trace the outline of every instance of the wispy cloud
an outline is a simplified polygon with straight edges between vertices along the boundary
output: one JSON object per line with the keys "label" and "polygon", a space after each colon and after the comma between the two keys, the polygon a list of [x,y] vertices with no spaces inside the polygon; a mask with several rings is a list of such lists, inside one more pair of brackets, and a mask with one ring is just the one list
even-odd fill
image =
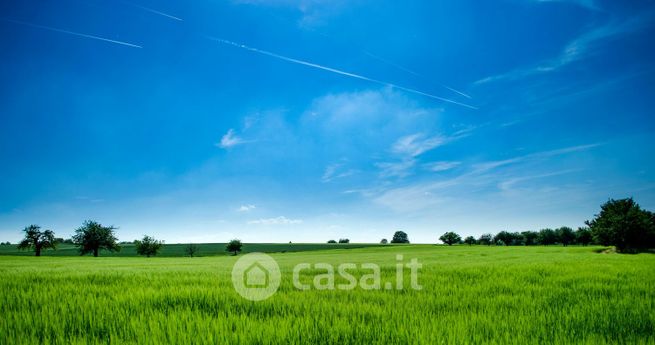
{"label": "wispy cloud", "polygon": [[242,205],[236,210],[239,212],[247,212],[256,209],[256,206],[252,204],[248,204],[246,205]]}
{"label": "wispy cloud", "polygon": [[420,155],[425,152],[433,149],[447,142],[448,138],[441,136],[426,137],[426,135],[422,133],[418,133],[406,136],[405,136],[398,139],[392,148],[393,153],[414,157]]}
{"label": "wispy cloud", "polygon": [[223,136],[218,144],[215,144],[219,147],[225,149],[238,145],[246,143],[247,141],[236,135],[234,130],[233,129],[229,129],[227,133]]}
{"label": "wispy cloud", "polygon": [[321,181],[324,183],[332,182],[334,180],[350,176],[356,173],[356,170],[352,169],[346,169],[348,170],[341,169],[344,167],[344,163],[335,163],[328,165],[325,169],[323,176],[322,174]]}
{"label": "wispy cloud", "polygon": [[423,164],[424,168],[430,171],[437,172],[445,171],[453,169],[461,165],[461,162],[457,161],[439,161],[437,162],[432,162]]}
{"label": "wispy cloud", "polygon": [[[402,178],[410,175],[417,162],[417,157],[424,153],[457,139],[470,135],[471,131],[469,129],[456,132],[450,136],[436,135],[432,136],[428,136],[423,133],[417,133],[401,137],[391,146],[391,152],[395,154],[399,157],[399,161],[391,162],[381,162],[374,165],[380,169],[380,177],[383,178],[397,177]],[[441,169],[441,171],[449,169],[455,166],[452,161],[448,167],[445,161],[431,167],[434,171],[439,171],[434,169]]]}
{"label": "wispy cloud", "polygon": [[512,187],[518,183],[526,181],[545,178],[567,174],[575,172],[581,170],[575,169],[568,169],[566,170],[558,171],[541,174],[526,176],[515,177],[507,179],[503,181],[498,184],[498,188],[502,191],[507,192],[512,190]]}
{"label": "wispy cloud", "polygon": [[417,90],[401,86],[391,83],[367,77],[357,74],[340,70],[333,68],[317,64],[284,56],[278,54],[255,48],[223,39],[211,37],[208,36],[208,39],[243,49],[260,54],[276,58],[285,61],[310,67],[349,77],[362,80],[398,89],[403,91],[420,95],[434,99],[472,109],[477,109],[476,107],[453,100],[430,94]]}
{"label": "wispy cloud", "polygon": [[399,187],[359,190],[352,191],[371,199],[375,203],[400,212],[412,212],[423,209],[429,209],[448,202],[454,198],[460,198],[463,194],[481,190],[486,190],[489,194],[489,186],[497,186],[496,191],[508,192],[514,184],[521,182],[570,173],[578,170],[564,170],[553,172],[526,175],[522,173],[516,177],[516,172],[500,173],[490,171],[499,167],[531,160],[542,159],[575,152],[588,150],[601,144],[589,144],[569,147],[553,150],[538,152],[505,160],[486,162],[473,165],[472,169],[457,176],[443,180],[431,181],[422,181]]}
{"label": "wispy cloud", "polygon": [[595,143],[591,144],[579,145],[559,149],[537,152],[526,155],[516,157],[503,160],[485,162],[476,164],[473,167],[476,172],[482,172],[492,170],[499,167],[522,162],[533,159],[540,159],[576,152],[582,151],[594,148],[602,145],[602,143]]}
{"label": "wispy cloud", "polygon": [[26,22],[10,19],[6,19],[0,18],[0,20],[4,20],[13,23],[41,29],[55,32],[62,33],[74,36],[96,40],[120,45],[135,48],[142,48],[142,46],[122,41],[115,40],[93,35],[76,32],[37,24]]}
{"label": "wispy cloud", "polygon": [[398,177],[400,178],[405,177],[410,175],[410,170],[414,167],[416,163],[415,159],[410,158],[408,159],[404,159],[398,162],[387,162],[375,163],[376,167],[380,168],[380,178],[386,178]]}
{"label": "wispy cloud", "polygon": [[477,81],[473,84],[479,85],[499,81],[511,81],[539,74],[555,71],[570,64],[584,59],[591,55],[596,51],[596,47],[602,42],[617,36],[633,32],[642,29],[651,23],[653,17],[653,13],[649,12],[640,16],[632,17],[624,20],[611,22],[607,24],[590,29],[568,43],[556,58],[550,59],[542,62],[533,67],[516,69],[509,72],[484,78]]}
{"label": "wispy cloud", "polygon": [[248,221],[248,224],[259,225],[286,225],[301,224],[303,221],[300,219],[291,219],[284,216],[277,216],[279,217],[262,219]]}

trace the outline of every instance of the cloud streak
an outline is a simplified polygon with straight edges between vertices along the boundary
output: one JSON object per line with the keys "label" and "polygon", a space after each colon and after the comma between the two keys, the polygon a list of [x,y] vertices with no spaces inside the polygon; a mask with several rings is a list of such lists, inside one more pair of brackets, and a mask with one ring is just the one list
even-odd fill
{"label": "cloud streak", "polygon": [[220,142],[216,145],[221,148],[226,149],[237,145],[246,143],[246,141],[242,139],[242,138],[236,135],[234,130],[233,129],[229,129],[227,133],[222,137]]}
{"label": "cloud streak", "polygon": [[279,217],[271,218],[254,220],[248,221],[248,224],[259,225],[286,225],[301,224],[303,221],[300,219],[291,219],[284,216],[277,216]]}
{"label": "cloud streak", "polygon": [[10,19],[1,19],[3,20],[17,24],[50,31],[67,34],[69,35],[86,38],[112,43],[124,46],[135,48],[142,48],[142,46],[122,41],[114,40],[102,37],[61,29],[22,21]]}
{"label": "cloud streak", "polygon": [[593,143],[595,144],[590,144],[574,146],[558,149],[539,152],[504,160],[485,162],[474,165],[475,171],[480,172],[491,170],[499,167],[522,162],[531,159],[546,158],[565,154],[575,152],[583,151],[603,145],[600,143]]}
{"label": "cloud streak", "polygon": [[608,24],[596,27],[586,32],[569,42],[563,49],[557,57],[543,61],[536,66],[527,68],[520,68],[505,73],[484,78],[474,82],[474,86],[492,82],[508,80],[509,81],[516,80],[531,76],[554,71],[570,64],[581,60],[593,54],[595,46],[602,42],[617,36],[626,34],[640,30],[651,23],[655,13],[648,12],[642,15],[634,17],[621,21],[614,21]]}
{"label": "cloud streak", "polygon": [[131,2],[125,1],[123,1],[124,4],[149,12],[155,14],[171,19],[178,21],[183,21],[183,19],[157,10],[140,5]]}
{"label": "cloud streak", "polygon": [[[420,78],[425,79],[424,76],[410,69],[405,67],[386,59],[362,49],[361,51],[367,56],[388,65],[400,70],[408,73]],[[470,95],[455,89],[443,84],[438,85],[452,92],[469,99],[473,99]]]}
{"label": "cloud streak", "polygon": [[401,86],[391,83],[344,71],[329,67],[309,62],[288,57],[240,44],[228,40],[207,36],[207,38],[211,40],[243,49],[260,54],[276,58],[281,60],[314,68],[353,78],[363,80],[374,83],[394,88],[419,95],[472,109],[478,109],[477,107],[449,99],[430,94],[417,90]]}

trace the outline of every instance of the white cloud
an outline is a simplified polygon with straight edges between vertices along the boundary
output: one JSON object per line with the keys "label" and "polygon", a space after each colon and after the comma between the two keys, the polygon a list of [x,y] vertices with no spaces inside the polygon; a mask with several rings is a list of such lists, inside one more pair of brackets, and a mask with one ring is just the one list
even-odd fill
{"label": "white cloud", "polygon": [[484,78],[473,83],[478,85],[497,81],[510,80],[516,80],[535,75],[554,71],[570,64],[586,58],[596,52],[596,47],[602,42],[617,36],[636,31],[643,28],[651,23],[654,14],[650,12],[643,15],[629,18],[621,21],[613,21],[608,24],[595,27],[585,32],[568,43],[563,49],[557,57],[538,63],[536,66],[516,69],[509,72]]}
{"label": "white cloud", "polygon": [[247,142],[235,134],[235,132],[233,129],[229,129],[227,133],[222,137],[220,143],[217,144],[218,147],[225,149],[241,144],[245,143]]}
{"label": "white cloud", "polygon": [[503,166],[521,162],[532,159],[541,159],[565,154],[574,152],[583,151],[603,145],[599,143],[595,143],[591,144],[579,145],[559,149],[537,152],[526,155],[503,160],[484,162],[473,165],[475,172],[481,172],[491,170]]}
{"label": "white cloud", "polygon": [[324,183],[332,182],[334,180],[350,176],[356,173],[356,170],[350,169],[344,171],[340,168],[344,167],[344,163],[336,163],[328,165],[325,169],[324,173],[322,176],[321,181]]}
{"label": "white cloud", "polygon": [[399,138],[393,146],[392,151],[399,154],[414,157],[433,149],[447,142],[447,138],[439,136],[426,137],[422,132],[410,135]]}
{"label": "white cloud", "polygon": [[248,221],[248,224],[265,225],[286,225],[299,224],[303,222],[301,219],[290,219],[284,216],[277,216],[279,217],[271,218],[254,220]]}
{"label": "white cloud", "polygon": [[333,155],[348,159],[348,165],[357,170],[361,170],[363,165],[370,166],[372,158],[377,159],[378,155],[388,152],[390,147],[401,137],[420,132],[437,128],[442,109],[421,107],[417,102],[406,95],[388,88],[384,88],[380,90],[371,90],[347,93],[329,94],[315,99],[302,117],[302,128],[307,137],[307,143],[325,146],[329,145]]}
{"label": "white cloud", "polygon": [[578,171],[580,170],[568,169],[565,170],[547,173],[535,175],[527,176],[523,176],[510,178],[500,182],[498,185],[498,187],[501,191],[508,192],[512,191],[512,187],[518,183],[531,180],[544,178],[566,174]]}
{"label": "white cloud", "polygon": [[256,209],[256,206],[252,204],[247,204],[249,205],[241,205],[237,210],[237,211],[242,212],[247,212]]}
{"label": "white cloud", "polygon": [[462,162],[454,161],[439,161],[437,162],[433,162],[424,164],[423,167],[428,170],[430,171],[437,172],[443,171],[450,170],[462,164],[460,163]]}
{"label": "white cloud", "polygon": [[[470,135],[473,129],[460,130],[451,136],[434,135],[429,137],[422,133],[417,133],[401,137],[391,146],[391,151],[400,157],[400,160],[395,162],[383,162],[374,164],[381,170],[380,177],[384,178],[395,177],[405,177],[411,174],[411,170],[416,166],[417,160],[416,158],[422,154],[457,139]],[[441,171],[451,169],[460,163],[454,162],[438,162],[426,166],[433,171]]]}
{"label": "white cloud", "polygon": [[405,159],[398,162],[383,162],[374,164],[381,169],[380,173],[380,177],[385,178],[396,177],[400,177],[400,178],[408,176],[410,174],[410,170],[415,166],[415,159]]}
{"label": "white cloud", "polygon": [[576,171],[571,169],[545,173],[534,173],[527,175],[522,171],[491,172],[489,171],[502,166],[534,160],[538,160],[570,153],[584,151],[598,146],[601,144],[589,144],[568,147],[560,149],[539,152],[504,160],[485,162],[473,165],[471,170],[452,178],[440,180],[424,181],[409,184],[398,187],[386,188],[376,190],[354,191],[370,199],[375,203],[398,212],[409,213],[450,205],[453,200],[462,200],[467,193],[478,198],[480,193],[491,193],[490,186],[496,186],[495,191],[506,193],[511,192],[511,187],[520,182],[560,175]]}

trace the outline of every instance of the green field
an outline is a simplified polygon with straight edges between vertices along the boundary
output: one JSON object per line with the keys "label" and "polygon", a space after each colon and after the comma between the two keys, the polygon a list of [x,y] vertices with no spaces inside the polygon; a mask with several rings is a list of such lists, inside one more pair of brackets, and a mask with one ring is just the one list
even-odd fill
{"label": "green field", "polygon": [[[353,243],[345,244],[297,243],[290,244],[282,243],[244,243],[242,249],[242,253],[259,252],[270,253],[308,251],[332,249],[351,249],[378,246],[380,244],[359,244]],[[203,256],[232,255],[226,251],[226,243],[202,243],[197,245],[199,249],[195,256]],[[78,248],[70,244],[59,244],[56,250],[44,250],[41,256],[79,256]],[[185,251],[187,244],[165,244],[157,255],[163,257],[179,257],[186,256]],[[121,244],[121,250],[117,252],[101,251],[99,256],[120,257],[132,257],[137,256],[136,249],[134,244]],[[35,252],[28,250],[18,250],[16,245],[2,245],[0,248],[0,255],[10,255],[33,256]]]}
{"label": "green field", "polygon": [[[191,344],[349,344],[463,344],[467,343],[520,344],[567,343],[598,344],[655,344],[655,254],[628,255],[596,253],[593,247],[511,247],[410,245],[352,249],[278,253],[272,254],[282,269],[282,283],[277,294],[262,302],[246,301],[234,291],[230,278],[232,265],[240,257],[222,256],[193,258],[89,257],[0,257],[1,288],[3,301],[0,305],[0,344],[74,343]],[[318,290],[300,291],[292,286],[292,267],[298,263],[378,263],[382,269],[382,282],[394,280],[396,254],[403,254],[405,260],[416,258],[424,265],[418,278],[423,290]],[[309,280],[318,272],[309,269],[301,278]]]}

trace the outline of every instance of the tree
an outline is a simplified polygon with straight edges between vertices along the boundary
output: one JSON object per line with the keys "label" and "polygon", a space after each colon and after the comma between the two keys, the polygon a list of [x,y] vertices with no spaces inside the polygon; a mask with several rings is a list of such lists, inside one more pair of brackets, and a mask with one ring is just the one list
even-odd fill
{"label": "tree", "polygon": [[586,227],[580,227],[576,230],[575,234],[576,238],[576,242],[583,245],[584,246],[586,246],[591,243],[593,239],[592,234],[590,229]]}
{"label": "tree", "polygon": [[595,216],[593,220],[585,222],[590,229],[595,241],[603,245],[614,245],[619,252],[634,252],[650,248],[655,247],[655,221],[653,213],[641,209],[639,205],[631,198],[615,200],[611,199],[601,206],[601,212]]}
{"label": "tree", "polygon": [[469,236],[465,238],[464,241],[466,244],[471,245],[476,244],[476,240],[473,236]]}
{"label": "tree", "polygon": [[343,239],[339,239],[338,243],[346,244],[350,242],[350,240],[346,238],[341,238]]}
{"label": "tree", "polygon": [[438,239],[440,240],[444,243],[449,245],[450,246],[453,244],[458,243],[461,241],[461,237],[457,234],[453,232],[446,232]]}
{"label": "tree", "polygon": [[479,240],[478,238],[478,243],[484,245],[491,245],[493,242],[493,235],[488,233],[480,236]]}
{"label": "tree", "polygon": [[391,243],[410,243],[408,236],[405,232],[401,231],[396,231],[393,236]]}
{"label": "tree", "polygon": [[388,244],[388,240],[385,238],[383,238],[380,242],[380,244]]}
{"label": "tree", "polygon": [[553,244],[557,242],[557,234],[554,230],[547,228],[539,231],[538,236],[538,243],[542,245],[548,245]]}
{"label": "tree", "polygon": [[333,244],[337,243],[335,240],[331,239],[332,240],[328,240],[327,243],[329,244]]}
{"label": "tree", "polygon": [[564,226],[557,229],[557,236],[559,240],[559,241],[563,246],[567,246],[575,241],[575,234],[572,228]]}
{"label": "tree", "polygon": [[237,239],[233,239],[228,243],[226,247],[226,251],[234,253],[234,255],[237,255],[242,249],[242,243],[241,241]]}
{"label": "tree", "polygon": [[145,235],[142,240],[135,240],[134,242],[136,249],[137,254],[141,255],[145,255],[146,257],[155,256],[162,247],[163,245],[163,241],[158,241],[153,237]]}
{"label": "tree", "polygon": [[185,246],[185,254],[191,257],[192,257],[197,254],[199,250],[199,246],[195,244],[191,243]]}
{"label": "tree", "polygon": [[39,225],[29,225],[22,230],[25,234],[25,238],[19,243],[17,248],[22,250],[27,249],[33,248],[35,252],[35,256],[41,256],[41,251],[50,248],[55,249],[56,245],[56,241],[54,236],[54,232],[50,230],[41,231]]}
{"label": "tree", "polygon": [[523,241],[525,245],[535,245],[537,242],[538,237],[538,233],[534,231],[522,231],[521,234],[523,238]]}
{"label": "tree", "polygon": [[92,253],[94,257],[98,257],[100,250],[119,251],[120,247],[117,243],[118,239],[114,236],[114,231],[117,227],[109,226],[103,226],[98,222],[86,220],[80,228],[76,229],[75,234],[72,238],[75,245],[79,247],[80,256],[81,255]]}

